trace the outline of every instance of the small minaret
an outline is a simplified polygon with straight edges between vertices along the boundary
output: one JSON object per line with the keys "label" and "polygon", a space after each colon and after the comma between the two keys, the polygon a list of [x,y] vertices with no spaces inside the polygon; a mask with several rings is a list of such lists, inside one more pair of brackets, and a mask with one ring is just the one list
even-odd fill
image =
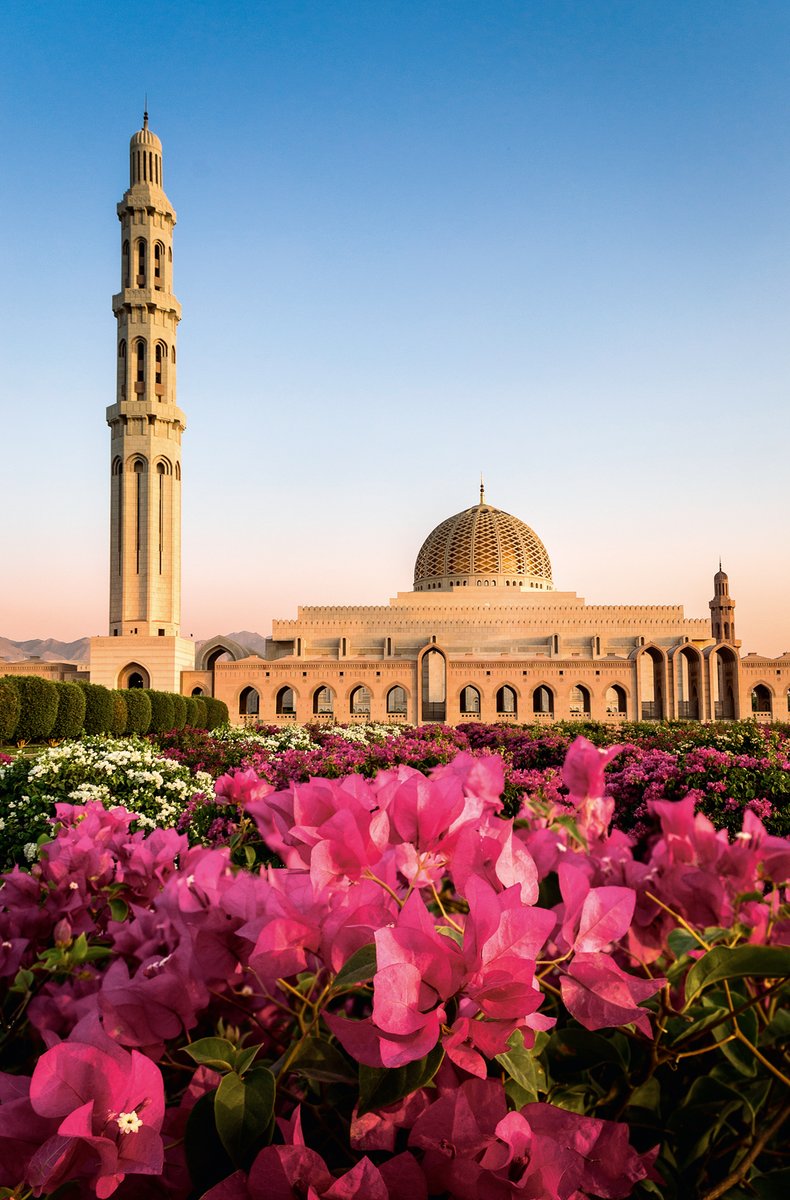
{"label": "small minaret", "polygon": [[182,309],[172,293],[172,238],[177,216],[163,189],[162,143],[149,129],[146,111],[142,128],[132,136],[130,144],[130,185],[117,207],[121,228],[121,289],[111,302],[117,322],[117,402],[106,410],[111,432],[111,497],[110,636],[178,636],[180,623],[181,559],[181,436],[185,428],[185,416],[176,405],[176,332]]}
{"label": "small minaret", "polygon": [[712,637],[718,642],[735,643],[735,619],[734,615],[735,601],[730,597],[728,577],[724,572],[720,560],[719,568],[714,577],[714,597],[709,603],[711,614],[711,629]]}

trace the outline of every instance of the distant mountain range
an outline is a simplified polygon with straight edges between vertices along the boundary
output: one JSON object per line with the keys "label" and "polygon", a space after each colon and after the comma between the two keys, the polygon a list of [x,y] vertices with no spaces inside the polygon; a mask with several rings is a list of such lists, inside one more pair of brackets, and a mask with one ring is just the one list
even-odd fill
{"label": "distant mountain range", "polygon": [[[31,658],[36,658],[48,662],[71,662],[77,664],[85,664],[89,661],[90,638],[82,638],[69,642],[63,642],[53,638],[18,641],[0,637],[0,675],[3,662],[16,662]],[[262,635],[248,630],[224,635],[230,640],[236,642],[252,654],[264,655],[266,640]],[[196,651],[204,641],[196,641]]]}

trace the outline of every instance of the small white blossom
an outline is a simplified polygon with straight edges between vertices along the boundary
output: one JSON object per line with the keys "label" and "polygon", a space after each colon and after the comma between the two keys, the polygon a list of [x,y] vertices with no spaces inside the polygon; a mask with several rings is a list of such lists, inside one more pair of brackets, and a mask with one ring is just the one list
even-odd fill
{"label": "small white blossom", "polygon": [[121,1133],[136,1133],[144,1124],[136,1112],[129,1113],[120,1113],[116,1120],[116,1122]]}

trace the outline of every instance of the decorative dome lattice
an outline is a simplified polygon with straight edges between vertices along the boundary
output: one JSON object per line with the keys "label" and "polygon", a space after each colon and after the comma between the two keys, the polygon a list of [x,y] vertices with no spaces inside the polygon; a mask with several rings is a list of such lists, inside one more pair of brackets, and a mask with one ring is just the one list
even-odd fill
{"label": "decorative dome lattice", "polygon": [[550,560],[542,542],[530,527],[512,515],[486,504],[481,486],[481,502],[445,520],[431,532],[421,547],[415,566],[414,590],[424,590],[431,588],[448,589],[473,583],[498,582],[510,585],[553,589]]}

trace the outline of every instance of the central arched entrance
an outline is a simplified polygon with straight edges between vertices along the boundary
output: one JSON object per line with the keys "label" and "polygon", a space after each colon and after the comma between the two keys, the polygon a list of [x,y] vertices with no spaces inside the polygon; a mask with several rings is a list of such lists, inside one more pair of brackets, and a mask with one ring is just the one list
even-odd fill
{"label": "central arched entrance", "polygon": [[421,721],[426,722],[444,722],[446,718],[446,662],[444,654],[438,648],[432,647],[425,651],[421,664]]}

